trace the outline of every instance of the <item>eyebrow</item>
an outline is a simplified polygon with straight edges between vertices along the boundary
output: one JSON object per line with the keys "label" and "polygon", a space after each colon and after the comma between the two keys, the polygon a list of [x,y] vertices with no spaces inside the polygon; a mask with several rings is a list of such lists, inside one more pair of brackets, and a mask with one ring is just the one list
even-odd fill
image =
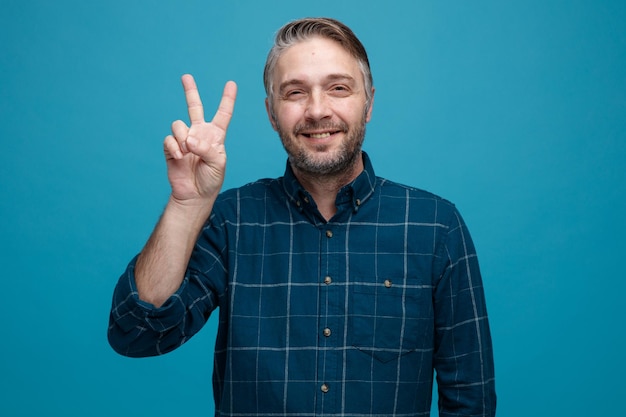
{"label": "eyebrow", "polygon": [[[348,74],[339,73],[337,74],[330,74],[323,79],[327,84],[328,82],[341,81],[354,82],[355,78]],[[304,80],[295,78],[293,79],[287,80],[279,85],[279,93],[281,93],[286,89],[291,86],[299,86],[307,84]]]}

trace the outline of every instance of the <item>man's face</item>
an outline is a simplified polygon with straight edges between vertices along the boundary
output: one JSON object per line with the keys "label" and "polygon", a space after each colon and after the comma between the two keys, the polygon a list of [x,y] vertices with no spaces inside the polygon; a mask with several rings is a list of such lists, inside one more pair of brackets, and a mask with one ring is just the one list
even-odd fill
{"label": "man's face", "polygon": [[367,107],[363,76],[357,61],[338,43],[321,37],[317,37],[297,44],[286,50],[278,60],[273,74],[274,96],[273,106],[266,102],[270,122],[279,135],[294,168],[310,174],[329,175],[340,173],[350,168],[360,153],[365,133],[365,125],[371,118],[371,103]]}

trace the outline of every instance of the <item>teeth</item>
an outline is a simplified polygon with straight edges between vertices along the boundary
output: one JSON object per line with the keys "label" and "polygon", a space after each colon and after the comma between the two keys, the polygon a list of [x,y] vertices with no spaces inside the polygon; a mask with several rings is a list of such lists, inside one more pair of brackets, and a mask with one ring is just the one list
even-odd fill
{"label": "teeth", "polygon": [[330,136],[330,133],[326,132],[327,133],[314,134],[310,134],[311,138],[320,139],[325,138]]}

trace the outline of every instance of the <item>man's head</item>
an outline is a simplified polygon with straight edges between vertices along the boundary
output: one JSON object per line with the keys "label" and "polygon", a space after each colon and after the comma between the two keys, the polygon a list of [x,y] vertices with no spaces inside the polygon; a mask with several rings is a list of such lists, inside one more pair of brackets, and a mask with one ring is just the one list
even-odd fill
{"label": "man's head", "polygon": [[344,172],[358,161],[365,132],[365,125],[370,119],[374,92],[368,59],[364,47],[349,28],[336,20],[324,18],[310,18],[287,23],[277,34],[274,46],[269,52],[264,73],[264,81],[267,94],[266,105],[270,122],[280,136],[293,167],[309,174],[324,175],[333,175]]}

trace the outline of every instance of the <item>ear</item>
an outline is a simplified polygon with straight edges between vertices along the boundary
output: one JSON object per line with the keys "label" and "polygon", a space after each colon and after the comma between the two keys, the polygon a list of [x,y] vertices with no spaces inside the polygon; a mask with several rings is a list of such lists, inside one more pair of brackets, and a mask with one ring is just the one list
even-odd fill
{"label": "ear", "polygon": [[276,131],[278,130],[277,128],[276,121],[270,106],[269,100],[266,96],[265,102],[265,106],[268,117],[273,129]]}
{"label": "ear", "polygon": [[373,107],[374,103],[375,89],[376,88],[372,87],[371,92],[371,99],[369,104],[368,105],[368,110],[367,108],[365,119],[366,123],[370,121],[372,116]]}

